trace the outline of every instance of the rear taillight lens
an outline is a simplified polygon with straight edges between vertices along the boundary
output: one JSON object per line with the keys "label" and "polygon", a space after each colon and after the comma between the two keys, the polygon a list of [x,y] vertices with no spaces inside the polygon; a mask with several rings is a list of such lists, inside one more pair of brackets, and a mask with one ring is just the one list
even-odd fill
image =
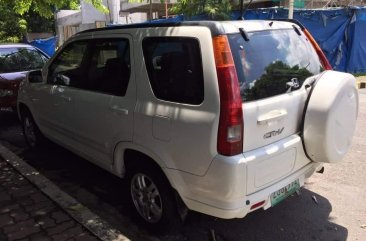
{"label": "rear taillight lens", "polygon": [[228,40],[224,34],[213,38],[214,51],[220,96],[220,113],[217,148],[219,154],[230,156],[242,153],[243,149],[243,121],[242,102],[237,74],[233,58]]}
{"label": "rear taillight lens", "polygon": [[303,29],[303,31],[305,35],[308,39],[316,51],[317,54],[324,69],[327,70],[332,70],[332,67],[327,59],[325,55],[315,40],[307,29]]}

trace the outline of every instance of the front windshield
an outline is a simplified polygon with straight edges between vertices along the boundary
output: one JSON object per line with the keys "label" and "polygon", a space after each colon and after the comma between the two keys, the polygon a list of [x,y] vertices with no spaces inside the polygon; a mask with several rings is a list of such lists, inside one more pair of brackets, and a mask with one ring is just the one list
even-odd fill
{"label": "front windshield", "polygon": [[279,30],[263,31],[248,33],[249,41],[245,41],[240,34],[228,35],[236,67],[243,101],[247,101],[256,100],[286,93],[297,88],[290,88],[289,83],[296,81],[298,89],[302,85],[303,81],[310,76],[320,73],[323,69],[316,53],[304,35],[298,35],[294,29],[285,29]]}
{"label": "front windshield", "polygon": [[22,47],[10,47],[8,48],[0,48],[0,73],[8,73],[26,71],[42,68],[46,61],[47,61],[47,57],[42,54],[35,49],[28,48]]}

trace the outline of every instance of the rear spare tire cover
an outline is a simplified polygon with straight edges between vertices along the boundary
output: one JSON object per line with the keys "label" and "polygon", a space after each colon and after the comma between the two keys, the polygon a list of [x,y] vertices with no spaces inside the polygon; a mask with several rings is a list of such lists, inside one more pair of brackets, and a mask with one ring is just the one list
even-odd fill
{"label": "rear spare tire cover", "polygon": [[342,159],[349,149],[355,128],[358,111],[358,92],[355,85],[356,81],[354,77],[350,74],[333,71],[327,71],[317,80],[309,97],[307,107],[304,112],[303,135],[304,146],[308,157],[315,162],[319,162],[334,163],[338,162]]}

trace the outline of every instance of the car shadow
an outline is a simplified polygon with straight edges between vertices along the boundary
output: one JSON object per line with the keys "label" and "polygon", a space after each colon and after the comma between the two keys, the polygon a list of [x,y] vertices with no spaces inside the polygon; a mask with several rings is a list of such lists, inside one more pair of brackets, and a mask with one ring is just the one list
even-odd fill
{"label": "car shadow", "polygon": [[[19,126],[19,122],[18,118],[17,113],[13,111],[10,109],[5,109],[1,108],[0,111],[0,126],[10,128],[10,127]],[[3,131],[2,128],[0,130],[1,131]]]}
{"label": "car shadow", "polygon": [[126,181],[114,176],[98,167],[60,147],[50,143],[43,151],[34,151],[24,150],[21,155],[25,160],[62,189],[97,214],[134,241],[147,241],[151,240],[170,241],[179,241],[183,240],[202,241],[283,241],[287,240],[292,241],[298,240],[305,241],[317,240],[330,241],[347,241],[348,229],[332,222],[330,215],[332,207],[329,201],[325,198],[302,187],[300,195],[296,194],[288,198],[276,206],[265,211],[259,210],[249,214],[245,218],[226,220],[220,219],[194,212],[190,213],[184,225],[172,233],[156,236],[143,229],[135,222],[133,210],[128,200],[128,190]]}
{"label": "car shadow", "polygon": [[[212,236],[212,230],[214,231],[216,240],[235,240],[278,241],[287,241],[301,240],[308,241],[312,240],[335,241],[343,241],[347,240],[348,230],[344,227],[332,222],[330,215],[332,207],[329,201],[325,198],[303,187],[299,195],[295,194],[285,200],[276,206],[265,211],[259,210],[249,214],[244,218],[240,219],[224,220],[194,213],[186,224],[192,228],[186,233],[190,240],[200,240],[199,237],[191,236],[197,233],[193,230],[206,230],[208,236]],[[206,240],[215,240],[211,238]]]}
{"label": "car shadow", "polygon": [[5,139],[7,143],[9,143],[18,149],[21,149],[26,147],[25,141],[23,136],[21,127],[20,122],[18,118],[17,113],[9,109],[1,109],[0,112],[0,140],[4,141]]}

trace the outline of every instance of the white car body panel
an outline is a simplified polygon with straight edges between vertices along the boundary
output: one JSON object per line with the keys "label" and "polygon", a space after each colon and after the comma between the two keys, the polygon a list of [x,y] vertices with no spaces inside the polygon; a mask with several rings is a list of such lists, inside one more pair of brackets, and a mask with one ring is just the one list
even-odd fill
{"label": "white car body panel", "polygon": [[[218,88],[217,84],[214,59],[212,49],[212,40],[210,30],[204,27],[181,27],[177,28],[169,28],[149,29],[148,36],[160,36],[163,32],[166,37],[177,36],[191,37],[198,39],[200,43],[201,51],[205,53],[202,58],[205,91],[203,104],[197,105],[180,104],[157,99],[152,92],[146,71],[144,61],[135,61],[137,68],[143,70],[137,72],[136,78],[138,87],[135,114],[135,125],[133,142],[139,145],[144,146],[160,156],[167,168],[182,170],[197,175],[204,175],[213,158],[217,152],[217,129],[219,117],[217,110],[219,107],[219,99],[215,98],[218,94]],[[135,52],[137,56],[143,56],[141,45],[143,38],[147,35],[144,29],[136,31],[135,46]]]}

